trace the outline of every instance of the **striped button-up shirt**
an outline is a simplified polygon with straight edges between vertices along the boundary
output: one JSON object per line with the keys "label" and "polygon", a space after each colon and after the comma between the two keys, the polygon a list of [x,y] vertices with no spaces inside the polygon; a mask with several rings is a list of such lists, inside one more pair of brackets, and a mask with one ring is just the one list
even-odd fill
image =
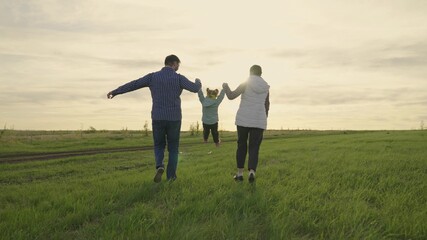
{"label": "striped button-up shirt", "polygon": [[194,83],[188,80],[185,76],[178,74],[171,67],[163,67],[160,71],[148,74],[143,77],[121,86],[112,92],[113,95],[121,94],[133,91],[145,87],[149,87],[152,98],[152,110],[151,115],[153,120],[162,120],[177,121],[182,119],[181,101],[180,96],[183,89],[196,93],[201,88],[201,84],[198,80]]}

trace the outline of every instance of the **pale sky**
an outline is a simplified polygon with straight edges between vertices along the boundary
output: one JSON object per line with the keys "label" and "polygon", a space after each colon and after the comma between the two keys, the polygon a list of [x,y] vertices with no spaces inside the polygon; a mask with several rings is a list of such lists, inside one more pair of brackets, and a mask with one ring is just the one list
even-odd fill
{"label": "pale sky", "polygon": [[[182,60],[179,73],[190,79],[200,78],[204,88],[221,88],[222,82],[228,82],[232,90],[247,79],[250,66],[254,64],[262,65],[264,78],[271,86],[270,96],[271,106],[268,122],[268,129],[419,129],[421,121],[427,122],[427,0],[388,0],[366,1],[326,0],[205,1],[75,0],[0,0],[0,125],[19,129],[52,130],[57,129],[72,130],[93,127],[97,129],[142,129],[145,121],[151,122],[151,99],[149,89],[145,88],[107,100],[106,93],[121,85],[162,68],[165,56],[175,54]],[[188,130],[190,123],[201,122],[201,107],[196,94],[185,92],[182,96],[183,123],[182,130]],[[231,101],[225,98],[219,109],[220,129],[235,130],[234,121],[240,98]]]}

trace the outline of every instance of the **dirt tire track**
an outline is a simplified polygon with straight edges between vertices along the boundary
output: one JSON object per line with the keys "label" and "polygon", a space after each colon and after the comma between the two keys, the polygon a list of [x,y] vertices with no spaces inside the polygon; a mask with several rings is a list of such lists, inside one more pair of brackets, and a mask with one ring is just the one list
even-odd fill
{"label": "dirt tire track", "polygon": [[[18,163],[32,161],[41,161],[72,157],[81,156],[86,156],[99,154],[112,153],[123,152],[142,151],[153,150],[155,146],[137,146],[135,147],[108,148],[89,149],[85,150],[71,151],[56,152],[48,153],[32,153],[26,154],[8,155],[0,157],[0,164],[13,163]],[[191,145],[204,144],[202,141],[198,143],[180,143],[180,147],[185,146]],[[229,142],[235,142],[235,139],[221,140],[222,143]],[[262,141],[267,140],[274,139],[274,137],[264,137]]]}
{"label": "dirt tire track", "polygon": [[76,151],[67,151],[61,152],[43,153],[29,154],[17,155],[12,155],[0,157],[0,164],[9,163],[15,163],[31,161],[44,160],[51,160],[55,159],[72,157],[79,156],[86,156],[99,154],[110,153],[122,152],[141,151],[152,150],[154,146],[143,146],[141,147],[131,147],[115,148],[93,149],[84,150]]}
{"label": "dirt tire track", "polygon": [[[112,153],[123,152],[142,151],[153,150],[155,146],[138,146],[136,147],[107,148],[91,149],[75,151],[69,151],[46,153],[23,154],[13,155],[7,155],[0,158],[0,164],[25,162],[32,161],[41,161],[72,157],[81,156],[86,156],[99,154]],[[204,144],[202,143],[181,143],[179,147],[183,146],[199,144]],[[231,140],[226,140],[224,142],[228,142]]]}

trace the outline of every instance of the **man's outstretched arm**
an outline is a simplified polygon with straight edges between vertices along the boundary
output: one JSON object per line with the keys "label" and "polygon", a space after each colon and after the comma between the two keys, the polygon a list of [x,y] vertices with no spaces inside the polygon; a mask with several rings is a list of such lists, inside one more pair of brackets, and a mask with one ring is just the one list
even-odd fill
{"label": "man's outstretched arm", "polygon": [[194,93],[198,92],[201,88],[201,83],[200,79],[196,78],[194,83],[189,80],[185,77],[181,75],[180,76],[180,87]]}
{"label": "man's outstretched arm", "polygon": [[122,94],[129,92],[145,87],[149,86],[151,79],[151,75],[153,74],[149,74],[139,79],[138,79],[125,84],[112,91],[111,91],[107,94],[107,98],[111,99],[112,98],[117,95]]}

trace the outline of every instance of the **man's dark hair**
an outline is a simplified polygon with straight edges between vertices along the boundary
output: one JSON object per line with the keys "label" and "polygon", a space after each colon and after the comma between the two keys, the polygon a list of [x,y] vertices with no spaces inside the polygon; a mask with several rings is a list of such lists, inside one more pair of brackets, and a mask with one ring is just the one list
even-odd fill
{"label": "man's dark hair", "polygon": [[262,70],[260,66],[258,65],[253,65],[250,69],[250,74],[253,75],[261,76],[262,72]]}
{"label": "man's dark hair", "polygon": [[175,55],[170,55],[166,57],[164,63],[166,65],[170,66],[175,62],[180,63],[180,62],[179,58]]}

